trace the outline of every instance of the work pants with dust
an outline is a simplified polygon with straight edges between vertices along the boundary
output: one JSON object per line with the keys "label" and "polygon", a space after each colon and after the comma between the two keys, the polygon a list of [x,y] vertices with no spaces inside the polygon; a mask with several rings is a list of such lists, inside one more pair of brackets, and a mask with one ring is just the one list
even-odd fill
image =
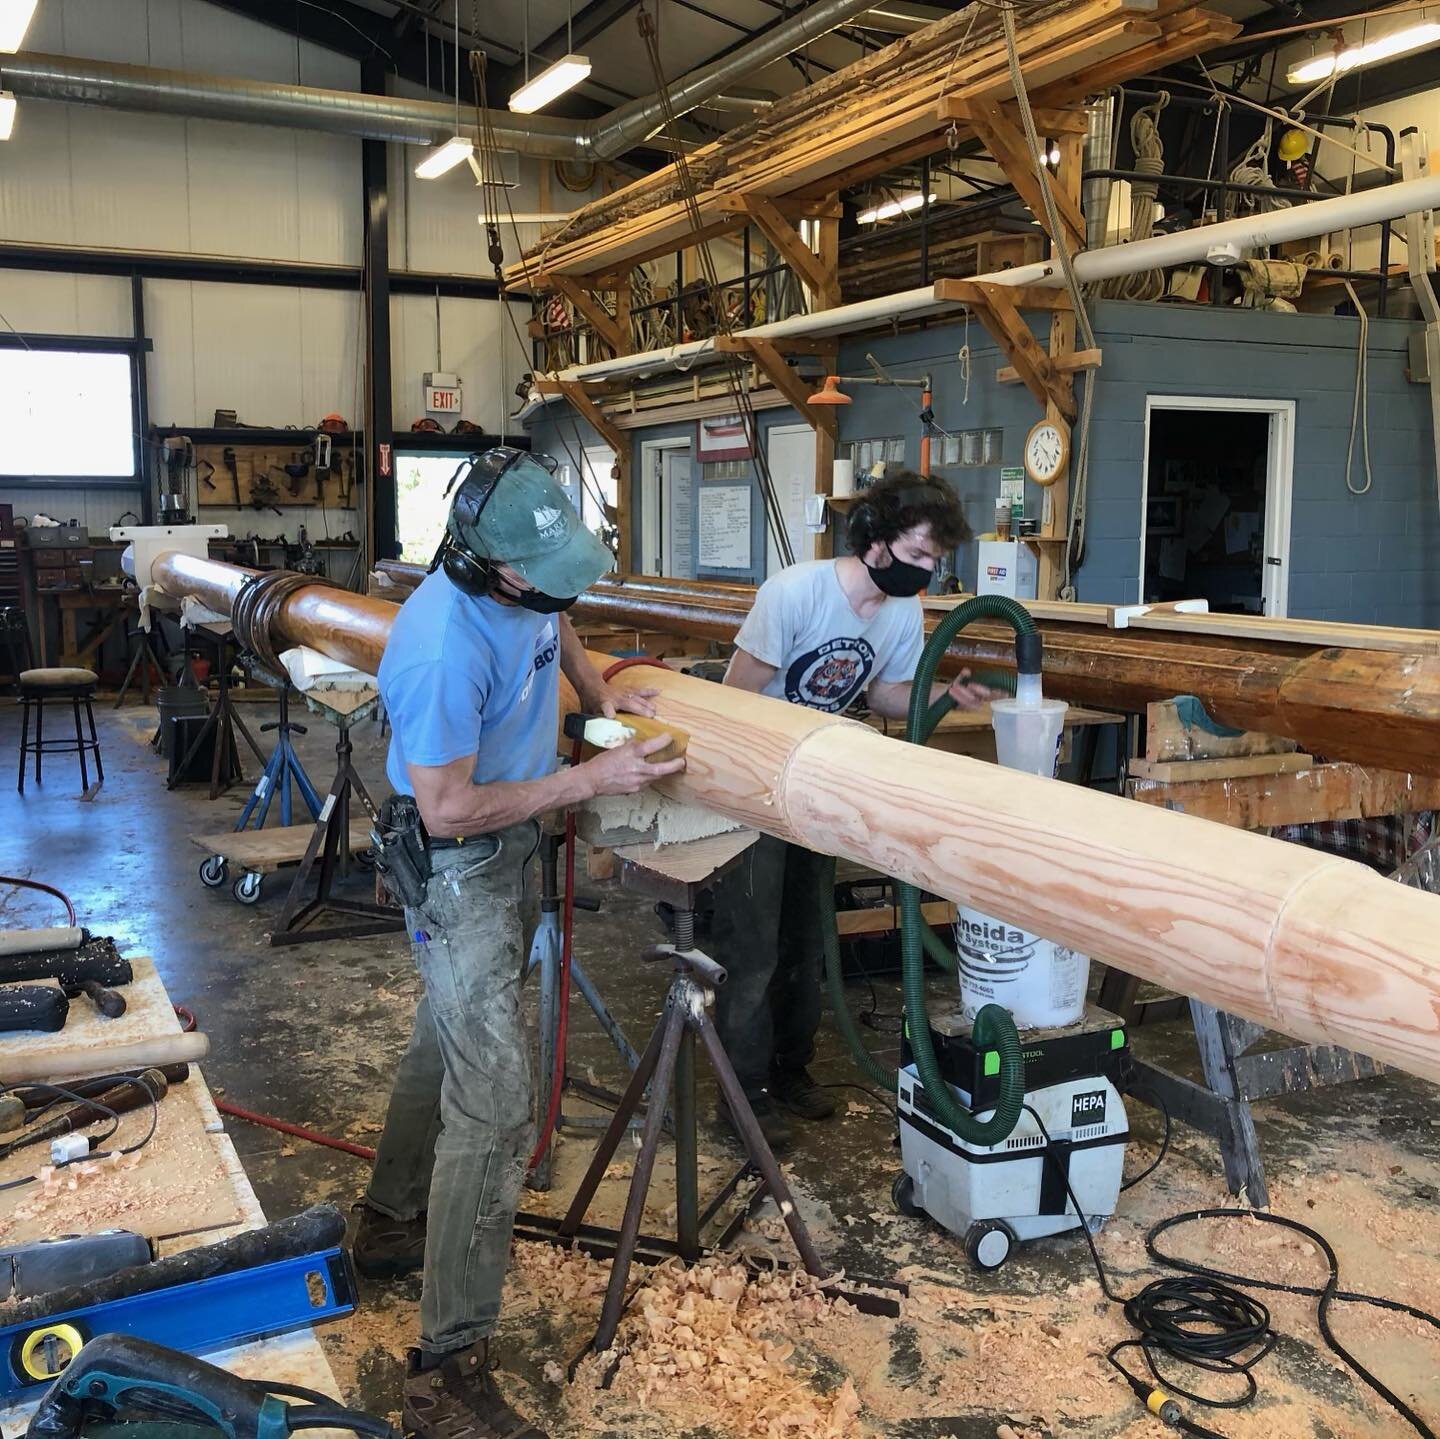
{"label": "work pants with dust", "polygon": [[729,980],[716,991],[716,1027],[744,1090],[752,1097],[770,1086],[773,1069],[796,1070],[810,1063],[821,1016],[822,939],[818,906],[822,878],[828,859],[764,834],[715,886],[710,952],[727,970]]}
{"label": "work pants with dust", "polygon": [[497,1322],[515,1212],[532,1142],[530,1049],[521,1002],[522,980],[534,918],[526,871],[538,847],[539,825],[529,820],[462,846],[436,850],[424,908],[405,911],[414,955],[424,986],[410,1042],[397,1074],[365,1202],[394,1219],[407,1220],[428,1212],[421,1311],[421,1348],[439,1354],[467,1346],[492,1332]]}

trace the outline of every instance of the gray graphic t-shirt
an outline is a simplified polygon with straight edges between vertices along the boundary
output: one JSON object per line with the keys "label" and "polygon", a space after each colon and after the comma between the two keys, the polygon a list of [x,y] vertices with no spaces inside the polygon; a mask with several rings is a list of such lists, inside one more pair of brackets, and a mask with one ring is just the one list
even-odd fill
{"label": "gray graphic t-shirt", "polygon": [[923,648],[923,611],[919,598],[887,598],[868,621],[856,616],[842,590],[833,559],[796,564],[771,577],[762,586],[737,636],[736,645],[778,671],[762,693],[833,714],[846,709],[870,682],[903,683],[912,679]]}

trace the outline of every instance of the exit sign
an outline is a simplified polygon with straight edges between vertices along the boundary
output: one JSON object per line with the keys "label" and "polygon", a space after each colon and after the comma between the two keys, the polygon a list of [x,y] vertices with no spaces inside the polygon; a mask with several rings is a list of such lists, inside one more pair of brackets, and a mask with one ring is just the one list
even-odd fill
{"label": "exit sign", "polygon": [[463,403],[463,392],[459,375],[428,373],[424,377],[425,405],[428,413],[435,414],[460,415]]}

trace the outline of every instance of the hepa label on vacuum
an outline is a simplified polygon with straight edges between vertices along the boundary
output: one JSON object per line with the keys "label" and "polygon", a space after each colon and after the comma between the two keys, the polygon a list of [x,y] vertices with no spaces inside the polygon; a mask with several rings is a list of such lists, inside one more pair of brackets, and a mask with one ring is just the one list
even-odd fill
{"label": "hepa label on vacuum", "polygon": [[1074,1129],[1104,1122],[1106,1117],[1106,1090],[1100,1089],[1073,1094],[1071,1106],[1071,1127]]}

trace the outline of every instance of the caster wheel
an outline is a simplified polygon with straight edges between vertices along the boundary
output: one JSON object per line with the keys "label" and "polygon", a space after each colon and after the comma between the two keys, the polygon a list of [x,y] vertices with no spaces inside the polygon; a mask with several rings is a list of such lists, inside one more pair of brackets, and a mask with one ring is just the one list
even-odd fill
{"label": "caster wheel", "polygon": [[236,901],[248,905],[256,903],[260,897],[262,877],[258,872],[247,872],[236,879],[232,887],[232,894]]}
{"label": "caster wheel", "polygon": [[217,889],[225,885],[227,874],[227,864],[223,856],[213,855],[203,860],[198,871],[201,882],[208,888]]}
{"label": "caster wheel", "polygon": [[369,870],[373,870],[376,862],[376,857],[373,850],[368,848],[354,852],[352,859],[358,868]]}
{"label": "caster wheel", "polygon": [[896,1178],[892,1186],[891,1196],[895,1209],[903,1216],[910,1218],[924,1217],[925,1211],[916,1203],[913,1179],[907,1172],[902,1171]]}
{"label": "caster wheel", "polygon": [[1002,1221],[988,1220],[972,1224],[966,1233],[964,1243],[967,1256],[974,1267],[981,1272],[991,1272],[1000,1268],[1009,1257],[1014,1240],[1013,1232]]}

